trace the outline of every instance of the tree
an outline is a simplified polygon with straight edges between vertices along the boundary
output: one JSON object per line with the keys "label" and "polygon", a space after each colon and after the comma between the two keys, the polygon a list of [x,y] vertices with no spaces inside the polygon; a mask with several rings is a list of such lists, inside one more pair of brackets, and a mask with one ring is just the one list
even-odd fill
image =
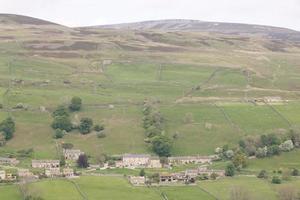
{"label": "tree", "polygon": [[262,158],[267,156],[268,148],[266,146],[263,148],[258,148],[255,154],[257,158]]}
{"label": "tree", "polygon": [[267,155],[270,156],[276,155],[280,155],[281,151],[279,146],[277,145],[273,145],[269,147],[268,147],[267,151]]}
{"label": "tree", "polygon": [[55,132],[54,138],[57,139],[63,138],[64,134],[64,131],[60,129],[56,129]]}
{"label": "tree", "polygon": [[263,146],[279,145],[281,142],[279,138],[274,134],[269,134],[267,135],[262,135],[261,138],[261,142]]}
{"label": "tree", "polygon": [[64,131],[70,132],[72,129],[72,124],[68,116],[63,115],[61,116],[57,116],[55,117],[53,122],[51,126],[52,126],[53,129],[57,129],[66,130]]}
{"label": "tree", "polygon": [[226,158],[230,159],[234,156],[234,152],[231,150],[227,150],[225,153]]}
{"label": "tree", "polygon": [[231,163],[227,165],[225,169],[225,175],[227,176],[231,176],[231,177],[235,175],[235,168],[233,164]]}
{"label": "tree", "polygon": [[67,108],[65,106],[61,105],[59,106],[58,106],[56,110],[52,113],[52,117],[54,117],[54,118],[58,116],[64,116],[69,117],[69,113]]}
{"label": "tree", "polygon": [[91,132],[91,129],[93,125],[93,123],[92,119],[88,118],[82,118],[80,121],[79,129],[80,133],[85,134],[87,134]]}
{"label": "tree", "polygon": [[281,184],[281,179],[277,176],[273,176],[272,179],[272,183],[275,184]]}
{"label": "tree", "polygon": [[239,152],[240,153],[236,153],[233,158],[232,161],[235,167],[238,168],[242,168],[246,167],[247,163],[247,158],[243,153]]}
{"label": "tree", "polygon": [[82,101],[81,98],[77,97],[73,97],[71,101],[71,105],[70,103],[69,108],[71,111],[78,111],[80,110],[82,105]]}
{"label": "tree", "polygon": [[279,148],[283,151],[291,151],[294,147],[292,140],[288,140],[279,145]]}
{"label": "tree", "polygon": [[261,170],[258,175],[257,177],[260,178],[267,179],[268,178],[267,171],[265,170]]}
{"label": "tree", "polygon": [[77,162],[78,167],[83,168],[87,168],[89,165],[88,161],[88,157],[84,154],[81,154],[78,159]]}
{"label": "tree", "polygon": [[154,152],[158,155],[162,157],[165,157],[170,156],[170,155],[172,144],[170,140],[167,136],[161,135],[162,136],[158,136],[154,137],[151,144],[152,144],[152,148]]}
{"label": "tree", "polygon": [[1,122],[0,125],[0,132],[4,132],[3,133],[5,140],[10,140],[12,138],[15,131],[15,124],[14,120],[10,117],[8,117],[8,118]]}
{"label": "tree", "polygon": [[144,177],[146,174],[144,169],[141,169],[139,175],[139,176]]}
{"label": "tree", "polygon": [[65,161],[65,157],[62,155],[60,158],[60,166],[65,166],[66,162]]}

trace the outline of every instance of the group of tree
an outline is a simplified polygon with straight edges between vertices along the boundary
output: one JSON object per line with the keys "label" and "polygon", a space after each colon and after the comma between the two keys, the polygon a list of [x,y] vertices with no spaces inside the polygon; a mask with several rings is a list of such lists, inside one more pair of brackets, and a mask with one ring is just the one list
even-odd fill
{"label": "group of tree", "polygon": [[[93,128],[93,120],[92,119],[87,117],[83,118],[80,120],[80,124],[73,124],[71,121],[70,116],[70,112],[79,111],[81,108],[82,104],[82,100],[78,97],[73,97],[69,106],[67,107],[63,105],[58,106],[56,110],[52,113],[53,121],[51,125],[51,127],[55,130],[55,134],[54,137],[58,139],[58,138],[62,138],[66,133],[76,129],[82,134],[87,134],[91,132]],[[94,129],[96,132],[104,130],[104,126],[100,125],[95,125]]]}
{"label": "group of tree", "polygon": [[9,140],[13,138],[13,135],[15,131],[15,124],[14,120],[10,117],[7,118],[0,123],[0,131],[1,133],[2,131],[3,137],[5,140]]}
{"label": "group of tree", "polygon": [[155,106],[153,102],[148,101],[144,103],[143,108],[143,126],[145,130],[145,133],[146,137],[145,141],[150,143],[151,145],[152,150],[158,155],[162,157],[165,157],[170,156],[171,149],[172,145],[172,142],[169,137],[166,136],[164,131],[163,126],[164,119],[159,111]]}
{"label": "group of tree", "polygon": [[249,136],[246,138],[242,140],[240,140],[239,145],[240,149],[248,156],[255,156],[258,158],[270,157],[274,155],[278,155],[282,152],[287,152],[293,150],[295,147],[298,148],[300,147],[300,133],[292,130],[289,133],[285,134],[269,134],[258,136]]}

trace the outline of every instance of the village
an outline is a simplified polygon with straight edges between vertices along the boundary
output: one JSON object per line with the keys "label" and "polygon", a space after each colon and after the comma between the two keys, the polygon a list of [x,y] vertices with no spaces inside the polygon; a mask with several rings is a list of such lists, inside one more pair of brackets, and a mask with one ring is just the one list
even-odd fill
{"label": "village", "polygon": [[[75,163],[84,152],[78,149],[63,149],[63,155],[66,163],[63,167],[60,160],[31,160],[31,168],[19,168],[18,165],[21,162],[15,158],[8,158],[0,157],[0,167],[3,168],[8,167],[17,169],[17,173],[11,173],[10,170],[4,169],[0,170],[0,181],[5,183],[10,182],[31,181],[48,178],[69,178],[67,179],[78,178],[83,172],[92,172],[97,170],[122,169],[140,170],[149,169],[158,170],[159,172],[156,176],[149,177],[144,174],[137,176],[128,175],[126,177],[133,186],[143,186],[150,185],[157,186],[161,185],[190,184],[194,184],[197,180],[212,179],[225,176],[225,170],[213,170],[208,168],[209,165],[219,157],[215,155],[209,156],[192,156],[170,157],[163,160],[156,156],[152,156],[149,154],[124,154],[119,157],[119,159],[113,162],[106,162],[102,164],[91,164],[87,169],[76,172],[76,167]],[[190,169],[185,169],[184,171],[176,172],[169,172],[174,166],[182,166],[184,165],[191,165],[197,167]]]}

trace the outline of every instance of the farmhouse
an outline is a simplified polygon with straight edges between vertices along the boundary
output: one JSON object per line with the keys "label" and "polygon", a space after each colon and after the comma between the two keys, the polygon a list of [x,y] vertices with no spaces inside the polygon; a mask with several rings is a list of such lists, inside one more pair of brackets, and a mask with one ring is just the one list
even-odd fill
{"label": "farmhouse", "polygon": [[130,176],[129,179],[129,181],[132,185],[137,186],[141,186],[145,185],[146,181],[146,178],[141,176]]}
{"label": "farmhouse", "polygon": [[64,149],[63,151],[65,159],[68,160],[78,160],[79,156],[82,154],[83,154],[85,153],[77,149]]}
{"label": "farmhouse", "polygon": [[18,176],[24,178],[33,177],[33,173],[28,170],[30,169],[18,169]]}
{"label": "farmhouse", "polygon": [[142,167],[146,167],[148,164],[151,157],[150,155],[146,154],[125,154],[122,159],[123,165],[123,167],[133,168]]}
{"label": "farmhouse", "polygon": [[170,184],[175,183],[179,180],[177,179],[175,174],[163,173],[161,173],[159,177],[159,183],[162,184]]}
{"label": "farmhouse", "polygon": [[35,168],[59,168],[60,165],[60,161],[58,160],[32,160],[32,167]]}
{"label": "farmhouse", "polygon": [[6,172],[3,170],[1,170],[0,173],[0,180],[5,180],[6,178]]}
{"label": "farmhouse", "polygon": [[61,176],[60,168],[58,167],[54,167],[56,168],[49,168],[45,170],[45,175],[48,177],[52,177],[50,178],[54,177]]}
{"label": "farmhouse", "polygon": [[162,168],[162,165],[160,161],[159,157],[151,157],[148,162],[147,167],[148,168]]}
{"label": "farmhouse", "polygon": [[213,156],[183,156],[181,157],[169,157],[168,160],[170,164],[176,165],[189,164],[191,163],[198,164],[211,163],[213,159]]}
{"label": "farmhouse", "polygon": [[3,165],[16,165],[20,162],[15,158],[8,158],[0,157],[0,164]]}
{"label": "farmhouse", "polygon": [[64,168],[63,171],[63,176],[67,177],[68,178],[74,177],[74,170],[71,168]]}

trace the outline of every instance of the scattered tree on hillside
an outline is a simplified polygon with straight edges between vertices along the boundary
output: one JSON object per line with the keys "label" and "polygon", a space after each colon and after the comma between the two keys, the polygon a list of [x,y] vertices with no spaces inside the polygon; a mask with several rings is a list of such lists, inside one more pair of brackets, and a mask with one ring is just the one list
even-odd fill
{"label": "scattered tree on hillside", "polygon": [[72,129],[72,124],[70,118],[67,116],[63,115],[61,116],[55,116],[54,120],[51,125],[53,129],[57,129],[64,130],[68,132],[70,132]]}
{"label": "scattered tree on hillside", "polygon": [[273,176],[272,179],[272,183],[275,184],[281,184],[281,179],[277,176]]}
{"label": "scattered tree on hillside", "polygon": [[258,178],[267,179],[268,178],[267,171],[265,170],[261,170],[257,176]]}
{"label": "scattered tree on hillside", "polygon": [[139,173],[139,176],[144,177],[146,174],[144,169],[141,169]]}
{"label": "scattered tree on hillside", "polygon": [[91,129],[93,125],[93,120],[89,118],[82,118],[80,121],[79,129],[80,133],[85,134],[87,134],[91,132]]}
{"label": "scattered tree on hillside", "polygon": [[78,159],[77,162],[78,167],[83,168],[87,168],[89,165],[88,161],[88,157],[84,154],[81,154]]}
{"label": "scattered tree on hillside", "polygon": [[170,156],[170,155],[172,144],[171,140],[166,136],[162,135],[161,136],[157,136],[153,138],[152,143],[152,148],[154,152],[158,155],[162,157],[165,157]]}
{"label": "scattered tree on hillside", "polygon": [[1,122],[0,125],[0,132],[2,132],[5,139],[6,140],[10,140],[12,138],[15,131],[15,124],[14,120],[10,117],[8,117],[8,118]]}
{"label": "scattered tree on hillside", "polygon": [[81,98],[77,97],[73,97],[69,106],[69,109],[72,111],[78,111],[80,110],[82,105],[82,101]]}
{"label": "scattered tree on hillside", "polygon": [[234,165],[237,169],[244,168],[246,167],[247,163],[247,157],[245,156],[246,155],[240,152],[239,152],[237,153],[236,153],[232,159],[232,161]]}
{"label": "scattered tree on hillside", "polygon": [[65,134],[63,130],[59,129],[56,129],[55,132],[54,138],[57,139],[63,138],[64,134]]}
{"label": "scattered tree on hillside", "polygon": [[225,175],[227,176],[231,176],[231,177],[235,175],[235,168],[233,164],[231,163],[227,165],[225,169]]}
{"label": "scattered tree on hillside", "polygon": [[291,175],[294,176],[299,176],[300,174],[298,169],[293,169]]}
{"label": "scattered tree on hillside", "polygon": [[64,116],[69,117],[69,113],[67,108],[65,106],[61,105],[59,106],[58,106],[56,110],[52,113],[52,117],[54,117],[54,118],[58,116]]}

